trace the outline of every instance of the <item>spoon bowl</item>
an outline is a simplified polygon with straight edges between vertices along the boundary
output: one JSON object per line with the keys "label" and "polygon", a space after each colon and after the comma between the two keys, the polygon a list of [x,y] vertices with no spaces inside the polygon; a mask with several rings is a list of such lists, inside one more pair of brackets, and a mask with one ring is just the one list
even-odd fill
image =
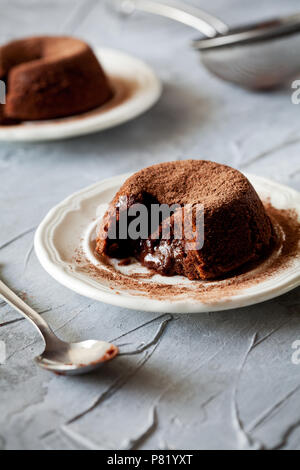
{"label": "spoon bowl", "polygon": [[57,345],[56,349],[46,348],[42,354],[35,358],[35,362],[41,367],[47,370],[54,372],[59,375],[74,375],[87,373],[98,368],[106,362],[114,358],[118,353],[118,348],[112,344],[107,342],[94,340],[88,340],[83,342],[73,343],[68,343],[60,341]]}

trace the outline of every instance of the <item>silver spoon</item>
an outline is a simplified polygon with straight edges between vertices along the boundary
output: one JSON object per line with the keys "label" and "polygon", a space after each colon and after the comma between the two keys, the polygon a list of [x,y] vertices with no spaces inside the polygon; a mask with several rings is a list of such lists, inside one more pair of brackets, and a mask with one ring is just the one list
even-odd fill
{"label": "silver spoon", "polygon": [[149,0],[114,0],[114,4],[118,6],[119,11],[128,14],[137,10],[164,16],[190,26],[204,34],[205,38],[194,41],[194,48],[199,51],[201,60],[208,70],[224,80],[252,89],[268,89],[276,87],[288,82],[300,76],[300,56],[298,52],[300,45],[300,13],[255,24],[236,28],[230,28],[220,20],[195,7],[190,7],[178,1],[164,2]]}
{"label": "silver spoon", "polygon": [[87,373],[97,368],[105,362],[114,358],[118,353],[118,349],[115,345],[102,341],[91,340],[75,343],[67,343],[57,338],[45,320],[14,293],[0,280],[0,297],[26,318],[34,324],[45,342],[45,348],[42,354],[34,359],[40,367],[61,375],[71,375]]}

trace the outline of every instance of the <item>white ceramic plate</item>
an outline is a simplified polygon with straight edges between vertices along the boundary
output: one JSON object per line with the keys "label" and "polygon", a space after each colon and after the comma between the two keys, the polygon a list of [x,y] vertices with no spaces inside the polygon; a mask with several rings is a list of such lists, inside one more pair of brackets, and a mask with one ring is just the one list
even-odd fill
{"label": "white ceramic plate", "polygon": [[87,134],[100,131],[121,124],[134,118],[146,111],[159,99],[162,89],[161,83],[148,65],[138,59],[116,50],[102,48],[94,50],[116,91],[115,98],[99,108],[83,114],[66,118],[45,121],[25,122],[19,125],[7,126],[0,126],[0,141],[41,141],[63,139]]}
{"label": "white ceramic plate", "polygon": [[[283,294],[300,285],[300,249],[289,265],[272,274],[269,278],[246,288],[239,288],[230,295],[222,294],[222,289],[213,300],[202,300],[193,296],[199,286],[199,281],[190,281],[181,276],[168,277],[157,275],[141,282],[155,283],[170,288],[170,295],[163,298],[158,298],[145,293],[139,289],[131,289],[114,285],[114,281],[109,281],[104,278],[95,276],[89,269],[86,271],[79,268],[76,258],[79,251],[88,259],[92,266],[100,267],[105,270],[106,266],[94,257],[90,242],[95,233],[95,228],[106,208],[108,203],[125,180],[130,175],[126,174],[102,181],[72,195],[51,210],[39,226],[35,236],[35,249],[40,262],[47,272],[63,285],[87,297],[118,306],[140,310],[175,313],[184,313],[214,311],[236,308],[261,302]],[[300,194],[289,188],[257,176],[247,175],[257,191],[263,200],[270,198],[272,205],[278,209],[293,209],[297,212],[300,221]],[[137,262],[128,266],[120,266],[115,261],[112,269],[122,274],[145,273],[149,272]],[[215,281],[208,284],[212,292],[220,286],[223,281]],[[179,296],[174,295],[174,289],[185,286],[186,292]]]}

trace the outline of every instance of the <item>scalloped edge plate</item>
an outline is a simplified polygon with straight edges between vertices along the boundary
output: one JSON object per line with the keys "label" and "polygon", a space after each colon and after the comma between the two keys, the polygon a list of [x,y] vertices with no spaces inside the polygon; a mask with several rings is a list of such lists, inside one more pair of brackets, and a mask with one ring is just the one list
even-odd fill
{"label": "scalloped edge plate", "polygon": [[[179,299],[170,298],[161,300],[147,296],[137,291],[133,294],[124,288],[117,287],[117,293],[113,290],[114,286],[101,278],[96,280],[94,276],[76,270],[75,254],[77,249],[84,249],[86,255],[93,264],[102,263],[94,258],[89,246],[91,234],[94,229],[96,222],[103,213],[109,202],[125,180],[131,174],[125,174],[101,181],[72,195],[51,210],[41,223],[35,234],[35,250],[38,258],[45,270],[61,284],[84,296],[113,305],[138,310],[175,313],[197,313],[210,311],[225,310],[251,305],[277,297],[299,286],[300,282],[300,252],[291,265],[280,271],[280,275],[276,274],[265,281],[244,289],[240,288],[237,292],[230,296],[218,297],[218,300],[210,304],[191,298],[186,293]],[[246,175],[263,200],[269,198],[274,206],[279,209],[295,209],[300,221],[300,194],[293,189],[254,175]],[[195,283],[179,276],[168,278],[156,275],[162,284],[181,284],[185,281]]]}
{"label": "scalloped edge plate", "polygon": [[109,102],[98,108],[89,112],[65,118],[43,121],[37,121],[25,122],[18,125],[6,126],[0,126],[0,141],[19,141],[26,142],[57,140],[84,135],[104,130],[119,125],[135,118],[145,112],[157,102],[161,95],[162,91],[162,87],[161,83],[151,68],[144,62],[123,52],[117,50],[105,48],[97,48],[93,51],[99,59],[108,77],[112,77],[112,85],[114,85],[114,77],[122,78],[128,82],[134,84],[133,90],[128,97],[119,103],[112,106]]}

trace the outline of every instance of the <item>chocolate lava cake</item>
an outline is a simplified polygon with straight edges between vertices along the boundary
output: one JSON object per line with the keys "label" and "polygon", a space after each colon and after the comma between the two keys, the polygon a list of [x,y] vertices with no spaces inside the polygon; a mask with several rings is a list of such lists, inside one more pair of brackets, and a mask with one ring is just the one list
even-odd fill
{"label": "chocolate lava cake", "polygon": [[69,37],[47,37],[43,36],[14,41],[0,47],[0,79],[5,81],[7,88],[6,104],[0,106],[0,118],[4,124],[10,120],[40,120],[51,119],[69,116],[88,111],[103,104],[112,97],[112,90],[102,68],[90,47],[83,41]]}
{"label": "chocolate lava cake", "polygon": [[[195,160],[186,160],[153,165],[136,173],[125,182],[112,201],[103,219],[97,238],[96,251],[99,255],[118,258],[136,257],[142,264],[164,275],[180,274],[192,279],[215,279],[221,277],[242,266],[249,261],[258,259],[268,251],[274,238],[272,224],[257,193],[246,177],[235,169],[209,161]],[[118,225],[122,211],[126,211],[135,204],[145,204],[149,209],[152,204],[179,204],[178,209],[167,219],[162,220],[156,230],[156,237],[149,229],[148,238],[133,240],[128,238],[123,240],[117,235],[112,238],[112,227]],[[174,228],[175,219],[182,215],[182,208],[188,204],[191,208],[203,205],[204,221],[204,243],[201,249],[191,249],[190,241],[191,237],[185,233],[182,239],[175,239],[172,234],[166,239],[162,237],[164,223]]]}

